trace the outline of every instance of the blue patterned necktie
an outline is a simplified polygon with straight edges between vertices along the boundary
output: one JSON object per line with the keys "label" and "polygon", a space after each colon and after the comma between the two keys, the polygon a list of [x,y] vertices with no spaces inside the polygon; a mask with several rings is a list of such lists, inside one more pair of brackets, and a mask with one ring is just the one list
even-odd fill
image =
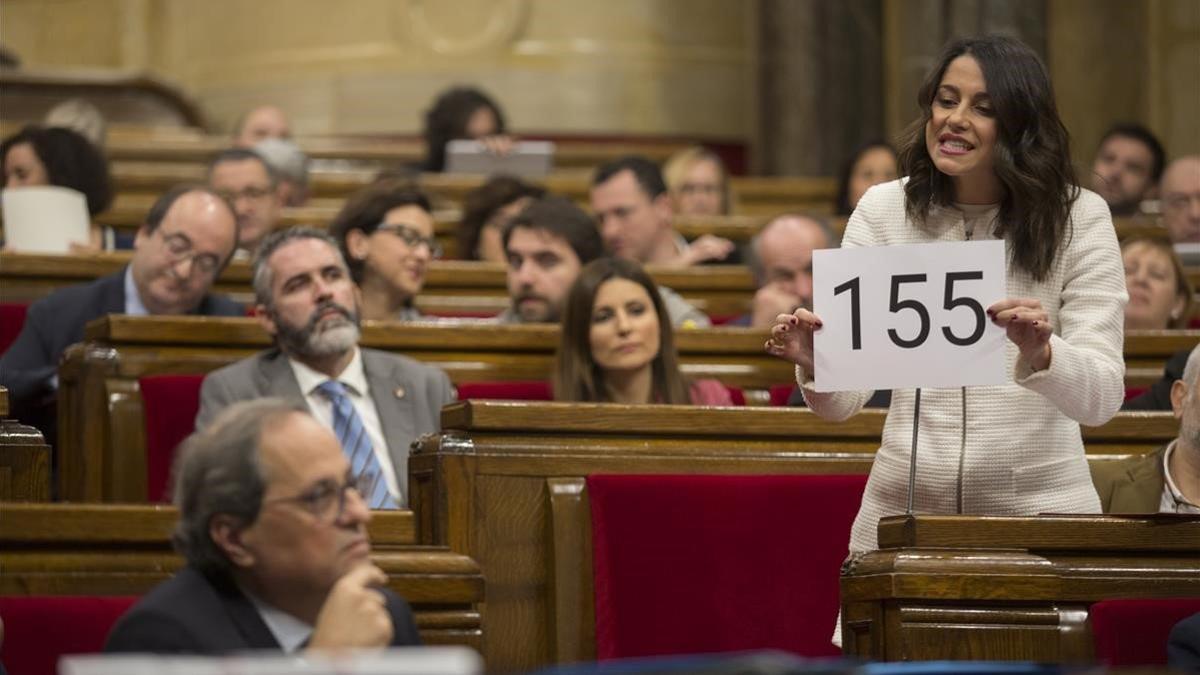
{"label": "blue patterned necktie", "polygon": [[390,493],[380,465],[373,451],[371,441],[362,421],[349,398],[342,383],[330,379],[316,388],[332,402],[333,416],[333,430],[351,464],[353,475],[362,489],[362,495],[371,509],[397,509],[398,505]]}

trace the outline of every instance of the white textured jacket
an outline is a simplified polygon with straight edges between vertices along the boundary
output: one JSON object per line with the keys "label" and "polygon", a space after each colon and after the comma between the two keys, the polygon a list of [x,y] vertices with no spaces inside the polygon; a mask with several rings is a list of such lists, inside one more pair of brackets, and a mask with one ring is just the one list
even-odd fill
{"label": "white textured jacket", "polygon": [[[1006,296],[1037,298],[1047,312],[1053,329],[1050,368],[1034,373],[1009,341],[1006,359],[1014,380],[1006,385],[922,390],[914,510],[919,513],[1009,515],[1100,512],[1100,505],[1088,471],[1079,425],[1102,425],[1116,413],[1123,399],[1123,308],[1127,301],[1122,260],[1108,207],[1098,195],[1083,189],[1072,210],[1068,244],[1059,254],[1050,273],[1040,283],[1009,263]],[[966,240],[968,226],[973,227],[973,239],[992,238],[996,207],[977,213],[934,206],[924,228],[907,219],[902,179],[873,187],[863,196],[847,226],[842,246],[851,247]],[[906,507],[915,390],[895,390],[859,513],[852,528],[851,553],[877,549],[877,522],[883,516],[903,513]],[[873,392],[818,393],[811,388],[811,378],[797,367],[797,378],[809,407],[824,419],[843,420],[857,413]]]}

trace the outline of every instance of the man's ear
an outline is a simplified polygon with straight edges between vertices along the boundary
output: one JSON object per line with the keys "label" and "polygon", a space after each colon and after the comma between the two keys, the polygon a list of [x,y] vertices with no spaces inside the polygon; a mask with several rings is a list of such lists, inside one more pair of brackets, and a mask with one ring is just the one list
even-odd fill
{"label": "man's ear", "polygon": [[360,229],[355,228],[349,230],[346,234],[346,246],[349,257],[355,260],[362,260],[366,258],[369,251],[369,245],[368,236]]}
{"label": "man's ear", "polygon": [[1177,380],[1173,382],[1170,392],[1170,400],[1175,419],[1181,419],[1184,411],[1185,400],[1188,395],[1188,388],[1183,380]]}
{"label": "man's ear", "polygon": [[278,329],[275,321],[266,305],[260,304],[256,304],[254,308],[254,317],[262,328],[271,336],[276,336]]}
{"label": "man's ear", "polygon": [[665,192],[656,197],[652,202],[652,207],[655,211],[660,221],[663,225],[664,229],[671,229],[674,212],[669,193]]}
{"label": "man's ear", "polygon": [[153,233],[146,224],[142,224],[137,231],[135,235],[134,246],[135,250],[139,249],[146,244]]}
{"label": "man's ear", "polygon": [[209,535],[214,543],[232,563],[235,567],[246,568],[253,566],[255,559],[254,555],[246,546],[243,541],[243,526],[241,520],[229,514],[217,514],[212,517],[209,523]]}

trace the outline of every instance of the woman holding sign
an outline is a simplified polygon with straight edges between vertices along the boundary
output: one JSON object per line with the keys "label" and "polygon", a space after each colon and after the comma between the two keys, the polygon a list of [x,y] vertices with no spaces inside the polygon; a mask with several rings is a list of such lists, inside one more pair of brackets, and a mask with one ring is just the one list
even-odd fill
{"label": "woman holding sign", "polygon": [[[959,40],[948,46],[917,94],[924,115],[908,131],[899,160],[905,178],[870,188],[850,217],[843,241],[844,248],[988,239],[1002,240],[1006,248],[1006,298],[985,308],[988,320],[1006,331],[1006,385],[896,391],[850,542],[852,554],[876,549],[879,518],[906,512],[915,409],[919,408],[917,465],[913,509],[917,513],[1030,515],[1045,512],[1100,512],[1081,442],[1080,424],[1101,425],[1114,415],[1123,400],[1123,307],[1127,299],[1121,259],[1108,207],[1096,194],[1077,187],[1070,159],[1067,132],[1059,118],[1046,69],[1034,52],[1015,39],[992,36]],[[766,351],[792,362],[809,408],[825,419],[843,420],[860,411],[871,391],[817,392],[814,388],[813,332],[823,329],[822,319],[806,309],[778,316]]]}

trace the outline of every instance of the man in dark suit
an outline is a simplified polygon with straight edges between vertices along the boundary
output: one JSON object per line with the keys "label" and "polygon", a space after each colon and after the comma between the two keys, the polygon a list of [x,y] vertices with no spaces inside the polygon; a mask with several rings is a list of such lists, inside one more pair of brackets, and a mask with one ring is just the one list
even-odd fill
{"label": "man in dark suit", "polygon": [[1179,378],[1173,382],[1170,392],[1171,407],[1180,423],[1179,437],[1153,453],[1116,462],[1098,463],[1091,471],[1104,513],[1146,513],[1167,512],[1200,514],[1200,345],[1190,351]]}
{"label": "man in dark suit", "polygon": [[180,514],[172,538],[188,566],[143,597],[114,627],[104,649],[109,652],[183,653],[213,655],[255,649],[294,652],[302,649],[371,648],[420,644],[411,611],[405,600],[383,587],[387,576],[371,562],[366,525],[372,517],[337,438],[303,407],[272,398],[230,405],[207,429],[188,440],[177,459],[175,502]]}
{"label": "man in dark suit", "polygon": [[1168,640],[1168,665],[1184,672],[1200,672],[1200,612],[1181,621],[1173,627]]}
{"label": "man in dark suit", "polygon": [[30,305],[21,333],[0,360],[0,384],[8,388],[13,416],[40,429],[52,443],[56,435],[55,401],[57,393],[57,369],[61,356],[69,345],[82,341],[86,323],[108,314],[160,315],[181,314],[232,316],[243,315],[243,307],[226,298],[208,294],[213,282],[232,254],[238,237],[235,215],[227,202],[206,187],[189,185],[172,188],[155,202],[137,234],[132,262],[122,271],[87,284],[64,288]]}
{"label": "man in dark suit", "polygon": [[275,338],[276,347],[208,374],[203,383],[196,427],[203,430],[218,412],[235,401],[272,396],[307,405],[318,420],[333,428],[357,471],[379,476],[378,488],[366,497],[371,508],[396,508],[405,504],[407,492],[407,463],[410,444],[420,435],[439,431],[441,406],[453,400],[453,389],[444,371],[403,356],[358,347],[359,327],[358,294],[336,243],[323,232],[303,227],[274,232],[263,241],[254,264],[256,315],[264,329]]}

